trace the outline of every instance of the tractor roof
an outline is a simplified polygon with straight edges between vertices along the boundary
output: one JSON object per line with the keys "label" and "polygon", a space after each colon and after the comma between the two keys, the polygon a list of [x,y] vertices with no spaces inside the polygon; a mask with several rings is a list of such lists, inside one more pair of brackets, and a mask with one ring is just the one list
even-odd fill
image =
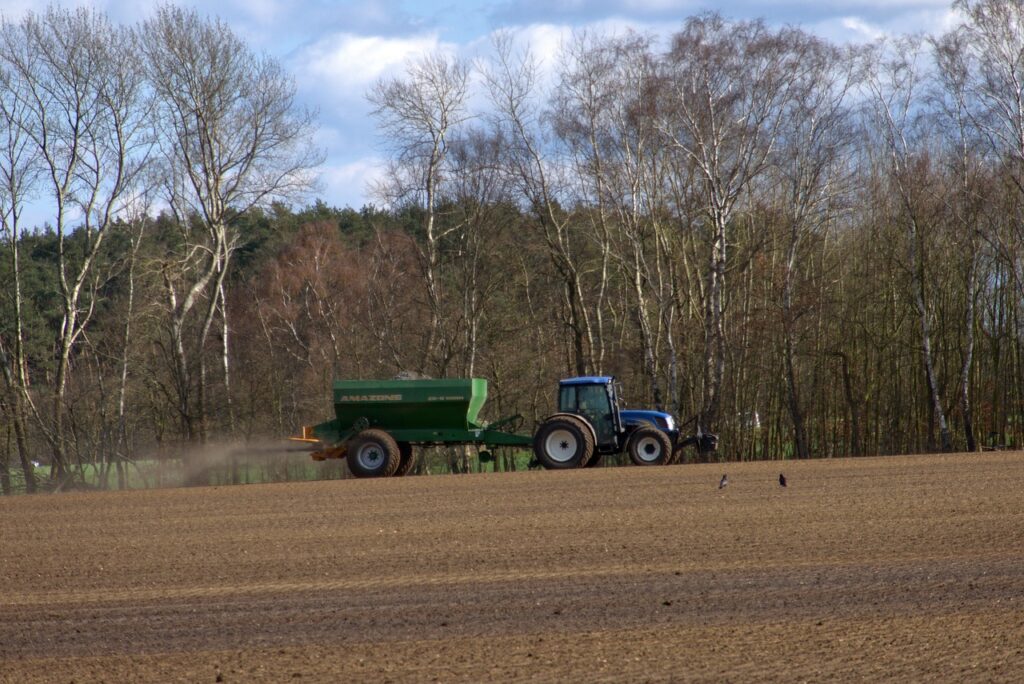
{"label": "tractor roof", "polygon": [[560,385],[583,385],[606,384],[611,382],[615,379],[610,376],[583,376],[560,380]]}

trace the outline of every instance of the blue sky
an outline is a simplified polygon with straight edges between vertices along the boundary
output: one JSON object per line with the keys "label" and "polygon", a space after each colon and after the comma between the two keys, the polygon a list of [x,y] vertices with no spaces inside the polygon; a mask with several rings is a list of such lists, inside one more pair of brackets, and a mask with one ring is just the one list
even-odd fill
{"label": "blue sky", "polygon": [[[628,28],[667,36],[679,27],[685,16],[712,9],[734,19],[761,17],[773,24],[792,23],[838,42],[865,42],[887,34],[944,31],[956,22],[948,0],[819,0],[812,2],[789,0],[735,0],[712,2],[693,0],[496,0],[488,3],[463,0],[209,0],[195,5],[203,12],[223,18],[254,48],[277,56],[295,76],[301,101],[319,110],[320,126],[318,142],[326,152],[319,196],[330,205],[359,207],[373,200],[368,188],[382,167],[383,152],[364,95],[375,79],[400,72],[405,60],[436,50],[468,57],[477,56],[495,29],[512,31],[521,43],[528,43],[535,54],[552,62],[561,40],[577,28],[618,33]],[[106,12],[113,20],[128,23],[145,18],[158,3],[154,0],[111,0],[94,2],[63,2],[64,6],[91,5]],[[7,18],[18,19],[25,11],[45,9],[45,0],[0,0],[0,9]]]}

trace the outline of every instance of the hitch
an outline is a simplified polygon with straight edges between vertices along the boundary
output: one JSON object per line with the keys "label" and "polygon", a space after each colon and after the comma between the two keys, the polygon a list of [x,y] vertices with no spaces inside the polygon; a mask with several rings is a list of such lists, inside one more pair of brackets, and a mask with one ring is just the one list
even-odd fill
{"label": "hitch", "polygon": [[301,436],[291,436],[287,438],[288,440],[298,442],[314,445],[320,443],[320,440],[313,435],[313,426],[303,426]]}

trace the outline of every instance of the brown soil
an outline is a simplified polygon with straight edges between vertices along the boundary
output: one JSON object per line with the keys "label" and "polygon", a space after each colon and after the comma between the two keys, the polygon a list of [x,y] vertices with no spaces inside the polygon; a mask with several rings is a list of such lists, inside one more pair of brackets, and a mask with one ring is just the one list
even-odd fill
{"label": "brown soil", "polygon": [[[0,681],[225,681],[743,681],[852,679],[1018,681],[1024,671],[1024,453],[1001,452],[967,455],[515,473],[26,497],[0,500]],[[776,483],[781,468],[790,482],[785,490]],[[730,474],[727,488],[716,488],[722,472]]]}

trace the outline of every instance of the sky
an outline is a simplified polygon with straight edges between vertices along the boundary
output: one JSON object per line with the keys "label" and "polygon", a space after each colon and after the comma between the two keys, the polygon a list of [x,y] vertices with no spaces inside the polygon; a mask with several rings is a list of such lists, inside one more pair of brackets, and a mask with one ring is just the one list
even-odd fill
{"label": "sky", "polygon": [[[500,29],[512,33],[519,44],[528,44],[535,55],[552,64],[561,42],[576,29],[618,34],[630,29],[666,37],[678,29],[687,16],[713,9],[732,19],[762,18],[772,25],[793,24],[839,43],[871,41],[886,35],[918,32],[939,33],[957,23],[949,0],[721,0],[715,3],[698,0],[501,0],[474,2],[466,0],[208,0],[196,4],[181,0],[173,4],[198,7],[199,12],[224,19],[254,49],[275,56],[295,77],[299,102],[318,111],[320,126],[316,141],[325,153],[317,195],[330,206],[359,208],[367,203],[381,204],[372,195],[372,185],[384,166],[385,147],[376,130],[365,95],[372,84],[381,77],[400,75],[407,61],[435,50],[472,59],[487,48],[489,35]],[[62,6],[91,6],[103,11],[115,22],[132,23],[145,19],[159,3],[155,0],[66,0]],[[0,0],[0,12],[9,19],[18,19],[28,11],[42,11],[47,0]]]}

